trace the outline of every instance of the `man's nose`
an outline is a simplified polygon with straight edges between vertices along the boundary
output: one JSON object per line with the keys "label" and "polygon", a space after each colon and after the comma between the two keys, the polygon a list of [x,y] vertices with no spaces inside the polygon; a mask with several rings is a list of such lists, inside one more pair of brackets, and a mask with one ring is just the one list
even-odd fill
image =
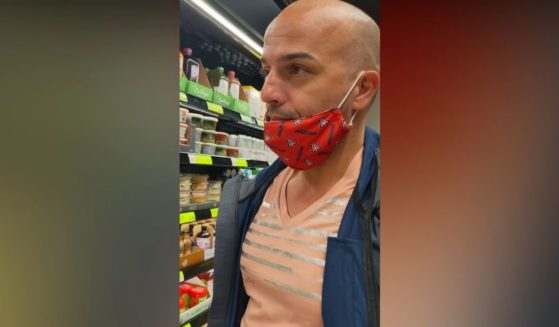
{"label": "man's nose", "polygon": [[261,90],[261,100],[267,104],[274,106],[278,106],[282,105],[285,101],[285,95],[282,89],[281,82],[271,70],[265,79],[263,86]]}

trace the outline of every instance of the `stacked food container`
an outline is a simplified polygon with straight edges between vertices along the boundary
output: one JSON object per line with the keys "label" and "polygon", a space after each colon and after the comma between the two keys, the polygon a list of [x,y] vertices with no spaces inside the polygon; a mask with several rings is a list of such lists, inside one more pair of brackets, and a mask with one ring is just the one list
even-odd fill
{"label": "stacked food container", "polygon": [[192,113],[189,114],[192,127],[195,129],[194,138],[195,143],[194,152],[204,154],[219,156],[238,157],[239,155],[239,149],[229,145],[229,134],[224,132],[216,131],[216,128],[218,120],[217,118]]}
{"label": "stacked food container", "polygon": [[190,204],[195,204],[204,203],[210,201],[219,201],[222,188],[222,180],[209,180],[209,175],[197,174],[181,174],[179,187],[180,191],[180,205],[183,206]]}

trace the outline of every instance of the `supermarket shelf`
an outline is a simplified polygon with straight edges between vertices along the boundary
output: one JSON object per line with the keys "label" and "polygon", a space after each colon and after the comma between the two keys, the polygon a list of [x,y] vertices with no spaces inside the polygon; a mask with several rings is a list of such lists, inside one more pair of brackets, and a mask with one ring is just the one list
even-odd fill
{"label": "supermarket shelf", "polygon": [[[207,219],[217,218],[219,202],[210,202],[203,204],[194,204],[186,206],[181,208],[181,212],[179,215],[179,224],[184,224]],[[191,211],[190,209],[196,206],[202,206]]]}
{"label": "supermarket shelf", "polygon": [[266,161],[254,160],[249,160],[241,158],[237,158],[217,156],[208,155],[184,152],[180,152],[180,165],[206,165],[218,167],[225,167],[248,168],[264,168],[269,165]]}
{"label": "supermarket shelf", "polygon": [[184,213],[192,211],[207,210],[214,208],[216,208],[220,205],[218,201],[212,201],[210,202],[203,203],[197,204],[189,204],[181,207],[181,213]]}
{"label": "supermarket shelf", "polygon": [[268,162],[264,161],[256,160],[247,160],[248,167],[251,168],[265,168],[269,166]]}
{"label": "supermarket shelf", "polygon": [[234,111],[218,106],[219,110],[215,112],[208,109],[208,102],[200,99],[190,95],[189,94],[187,102],[179,101],[180,107],[188,109],[191,112],[208,116],[214,117],[219,119],[218,124],[218,130],[229,133],[236,134],[243,134],[262,139],[263,137],[263,122],[258,120],[253,117],[244,115]]}
{"label": "supermarket shelf", "polygon": [[211,258],[206,260],[198,264],[181,269],[182,274],[180,278],[186,281],[197,276],[202,273],[206,272],[213,268],[214,263],[214,259],[213,257]]}
{"label": "supermarket shelf", "polygon": [[185,326],[190,322],[195,319],[208,312],[211,304],[211,298],[208,298],[210,299],[204,301],[180,314],[180,325],[181,327]]}

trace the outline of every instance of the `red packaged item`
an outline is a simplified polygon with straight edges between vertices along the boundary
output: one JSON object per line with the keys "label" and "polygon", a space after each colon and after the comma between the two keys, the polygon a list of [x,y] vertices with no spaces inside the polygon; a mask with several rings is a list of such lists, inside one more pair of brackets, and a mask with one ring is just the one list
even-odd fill
{"label": "red packaged item", "polygon": [[192,285],[186,283],[183,283],[179,284],[179,294],[181,298],[185,301],[185,306],[187,307],[191,307],[189,306],[190,302],[190,290],[192,289]]}
{"label": "red packaged item", "polygon": [[190,306],[188,307],[193,307],[202,302],[208,299],[208,290],[206,287],[200,286],[193,286],[190,291]]}
{"label": "red packaged item", "polygon": [[181,297],[179,297],[179,312],[181,312],[181,313],[185,311],[186,311],[186,304],[183,298]]}

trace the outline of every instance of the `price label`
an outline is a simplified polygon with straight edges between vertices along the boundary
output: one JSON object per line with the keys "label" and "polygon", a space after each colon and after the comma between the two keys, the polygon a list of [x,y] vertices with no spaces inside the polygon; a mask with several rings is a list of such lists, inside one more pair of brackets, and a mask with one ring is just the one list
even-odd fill
{"label": "price label", "polygon": [[210,208],[211,216],[212,218],[216,218],[218,215],[218,210],[220,209],[216,208],[212,208],[211,210]]}
{"label": "price label", "polygon": [[263,121],[259,119],[255,119],[257,123],[257,125],[263,127],[264,125],[264,121]]}
{"label": "price label", "polygon": [[248,164],[246,159],[234,158],[232,158],[232,165],[235,167],[240,167],[244,168],[248,167]]}
{"label": "price label", "polygon": [[208,110],[222,115],[224,112],[222,106],[216,104],[211,102],[207,102],[207,104]]}
{"label": "price label", "polygon": [[181,271],[179,271],[179,282],[183,282],[184,280],[184,273]]}
{"label": "price label", "polygon": [[213,163],[212,158],[210,155],[192,154],[189,153],[188,156],[189,157],[189,161],[191,164],[206,165],[212,165]]}
{"label": "price label", "polygon": [[180,92],[179,95],[179,100],[183,102],[188,102],[188,100],[187,96],[184,92]]}
{"label": "price label", "polygon": [[241,118],[241,120],[248,123],[253,124],[253,122],[252,117],[242,114],[240,114]]}
{"label": "price label", "polygon": [[204,260],[207,260],[213,258],[215,254],[215,249],[211,248],[213,249],[205,249],[204,252]]}
{"label": "price label", "polygon": [[182,224],[193,222],[196,220],[195,213],[193,212],[187,212],[185,213],[181,213],[179,217],[179,223]]}

